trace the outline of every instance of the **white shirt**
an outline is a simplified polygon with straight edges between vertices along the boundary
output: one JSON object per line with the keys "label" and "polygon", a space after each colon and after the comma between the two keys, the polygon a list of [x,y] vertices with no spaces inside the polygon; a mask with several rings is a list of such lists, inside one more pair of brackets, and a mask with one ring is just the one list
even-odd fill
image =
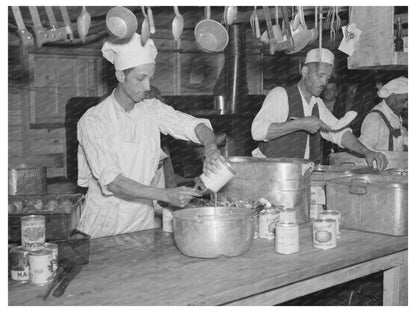
{"label": "white shirt", "polygon": [[[282,123],[287,121],[289,110],[288,96],[286,90],[282,87],[276,87],[269,92],[260,110],[253,121],[251,131],[253,139],[257,141],[266,141],[266,135],[271,124],[276,123]],[[307,102],[300,91],[302,100],[304,113],[305,117],[311,116],[314,105],[317,104],[319,112],[320,119],[329,126],[334,127],[338,120],[329,110],[321,98],[312,96],[310,102]],[[325,139],[334,143],[342,147],[341,143],[342,137],[346,131],[351,131],[351,128],[346,128],[339,131],[324,132],[320,131],[320,135]],[[305,150],[304,158],[309,159],[310,152],[309,143],[309,136],[308,134]],[[265,157],[258,147],[251,153],[255,157]]]}
{"label": "white shirt", "polygon": [[171,107],[155,99],[145,100],[136,104],[130,112],[127,112],[115,101],[114,93],[99,104],[89,109],[82,117],[78,123],[78,185],[89,187],[78,228],[94,237],[99,237],[141,230],[153,227],[153,204],[151,200],[141,199],[134,201],[122,200],[107,189],[107,185],[114,180],[116,176],[120,174],[142,184],[155,186],[158,181],[155,175],[159,161],[164,155],[160,147],[160,133],[168,134],[178,139],[187,140],[200,143],[194,131],[197,125],[203,123],[212,129],[209,121],[205,119],[199,119],[175,110]]}
{"label": "white shirt", "polygon": [[[388,151],[389,143],[389,136],[390,132],[386,124],[382,118],[378,113],[369,113],[364,120],[361,127],[361,135],[359,139],[368,149],[379,151]],[[401,117],[395,114],[384,101],[384,100],[374,107],[373,110],[379,110],[384,114],[394,129],[401,128],[401,136],[397,138],[393,137],[393,151],[403,151],[404,145],[407,145],[408,135],[407,130],[403,126]]]}

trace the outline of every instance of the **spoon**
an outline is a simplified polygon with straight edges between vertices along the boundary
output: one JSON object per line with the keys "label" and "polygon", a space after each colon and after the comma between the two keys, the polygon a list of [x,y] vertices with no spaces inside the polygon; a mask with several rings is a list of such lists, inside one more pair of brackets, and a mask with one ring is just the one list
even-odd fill
{"label": "spoon", "polygon": [[237,18],[237,6],[227,6],[226,11],[226,16],[225,20],[227,25],[231,25]]}
{"label": "spoon", "polygon": [[150,32],[151,34],[155,34],[156,32],[154,21],[153,15],[151,7],[148,7],[148,9],[147,13],[149,18]]}
{"label": "spoon", "polygon": [[87,35],[91,24],[91,16],[87,10],[85,5],[84,7],[83,5],[81,15],[77,18],[77,28],[79,36],[82,42],[85,44]]}
{"label": "spoon", "polygon": [[142,23],[141,35],[141,39],[143,46],[144,46],[149,38],[150,34],[150,27],[149,18],[145,11],[145,9],[143,5],[141,8],[144,19]]}
{"label": "spoon", "polygon": [[178,41],[180,39],[183,29],[184,25],[184,21],[183,17],[180,13],[178,7],[179,6],[174,6],[174,10],[175,14],[174,20],[172,22],[172,30],[173,36],[175,41]]}

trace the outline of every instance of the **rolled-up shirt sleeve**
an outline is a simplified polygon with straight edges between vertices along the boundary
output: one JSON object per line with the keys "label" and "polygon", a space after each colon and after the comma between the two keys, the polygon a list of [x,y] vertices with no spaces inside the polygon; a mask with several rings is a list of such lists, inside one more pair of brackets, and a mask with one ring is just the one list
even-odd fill
{"label": "rolled-up shirt sleeve", "polygon": [[98,182],[104,195],[109,195],[114,194],[107,190],[107,185],[113,181],[122,171],[118,163],[118,158],[111,145],[108,132],[102,122],[96,116],[84,116],[78,123],[78,141],[85,154],[88,165],[94,177]]}
{"label": "rolled-up shirt sleeve", "polygon": [[[325,123],[330,126],[332,127],[336,125],[339,120],[337,119],[325,105],[323,101],[319,99],[317,103],[319,110],[320,119]],[[320,131],[321,136],[325,139],[334,143],[338,145],[342,148],[344,148],[344,147],[341,143],[343,135],[348,131],[352,132],[351,128],[348,127],[338,131],[330,131],[328,132]]]}
{"label": "rolled-up shirt sleeve", "polygon": [[281,123],[286,121],[288,116],[289,111],[289,107],[287,94],[284,88],[280,87],[275,87],[277,88],[272,89],[266,97],[259,112],[257,114],[252,123],[251,128],[251,133],[254,140],[259,141],[266,141],[265,137],[266,138],[270,125],[274,123]]}
{"label": "rolled-up shirt sleeve", "polygon": [[198,118],[195,117],[176,110],[170,106],[163,103],[158,100],[154,100],[150,105],[151,109],[155,115],[158,123],[159,130],[164,134],[168,134],[172,136],[177,139],[193,141],[195,143],[202,144],[196,134],[195,129],[197,125],[202,124],[206,125],[209,129],[213,130],[210,122],[208,119]]}
{"label": "rolled-up shirt sleeve", "polygon": [[361,129],[361,134],[359,140],[368,148],[372,150],[376,150],[376,146],[379,146],[383,143],[379,140],[383,140],[388,143],[388,132],[384,130],[388,129],[382,125],[384,122],[380,116],[376,114],[368,114],[365,118],[362,124]]}

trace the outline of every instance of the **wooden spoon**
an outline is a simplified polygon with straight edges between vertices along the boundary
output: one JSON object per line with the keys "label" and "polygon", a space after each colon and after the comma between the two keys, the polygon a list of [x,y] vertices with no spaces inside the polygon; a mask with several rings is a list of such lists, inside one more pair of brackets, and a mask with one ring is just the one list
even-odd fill
{"label": "wooden spoon", "polygon": [[150,36],[150,27],[149,18],[145,11],[145,9],[143,5],[141,8],[144,19],[142,23],[141,35],[141,39],[143,46],[145,45]]}
{"label": "wooden spoon", "polygon": [[183,17],[180,13],[178,7],[179,6],[174,6],[175,17],[173,21],[172,22],[172,33],[175,41],[177,41],[180,39],[183,29],[184,25],[184,21]]}
{"label": "wooden spoon", "polygon": [[78,34],[82,42],[85,44],[87,35],[91,24],[91,16],[87,10],[85,5],[84,7],[83,5],[81,15],[77,18],[77,26]]}

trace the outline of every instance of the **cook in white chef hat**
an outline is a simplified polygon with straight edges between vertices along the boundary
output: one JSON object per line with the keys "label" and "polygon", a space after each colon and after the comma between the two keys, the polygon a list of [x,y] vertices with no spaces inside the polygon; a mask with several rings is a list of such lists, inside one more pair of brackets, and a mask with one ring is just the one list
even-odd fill
{"label": "cook in white chef hat", "polygon": [[331,65],[335,64],[334,63],[334,55],[330,50],[323,48],[321,49],[317,48],[309,51],[308,52],[306,56],[305,63],[305,64],[310,63],[318,62],[327,63]]}
{"label": "cook in white chef hat", "polygon": [[141,36],[137,33],[135,33],[128,42],[105,42],[102,49],[103,56],[110,62],[114,65],[116,70],[120,70],[121,71],[129,68],[133,68],[145,64],[154,64],[157,53],[157,49],[152,39],[148,39],[145,45],[143,47],[141,40]]}
{"label": "cook in white chef hat", "polygon": [[403,94],[408,93],[408,78],[407,78],[403,76],[402,77],[396,78],[383,85],[377,93],[380,98],[386,98],[390,96],[392,94]]}

